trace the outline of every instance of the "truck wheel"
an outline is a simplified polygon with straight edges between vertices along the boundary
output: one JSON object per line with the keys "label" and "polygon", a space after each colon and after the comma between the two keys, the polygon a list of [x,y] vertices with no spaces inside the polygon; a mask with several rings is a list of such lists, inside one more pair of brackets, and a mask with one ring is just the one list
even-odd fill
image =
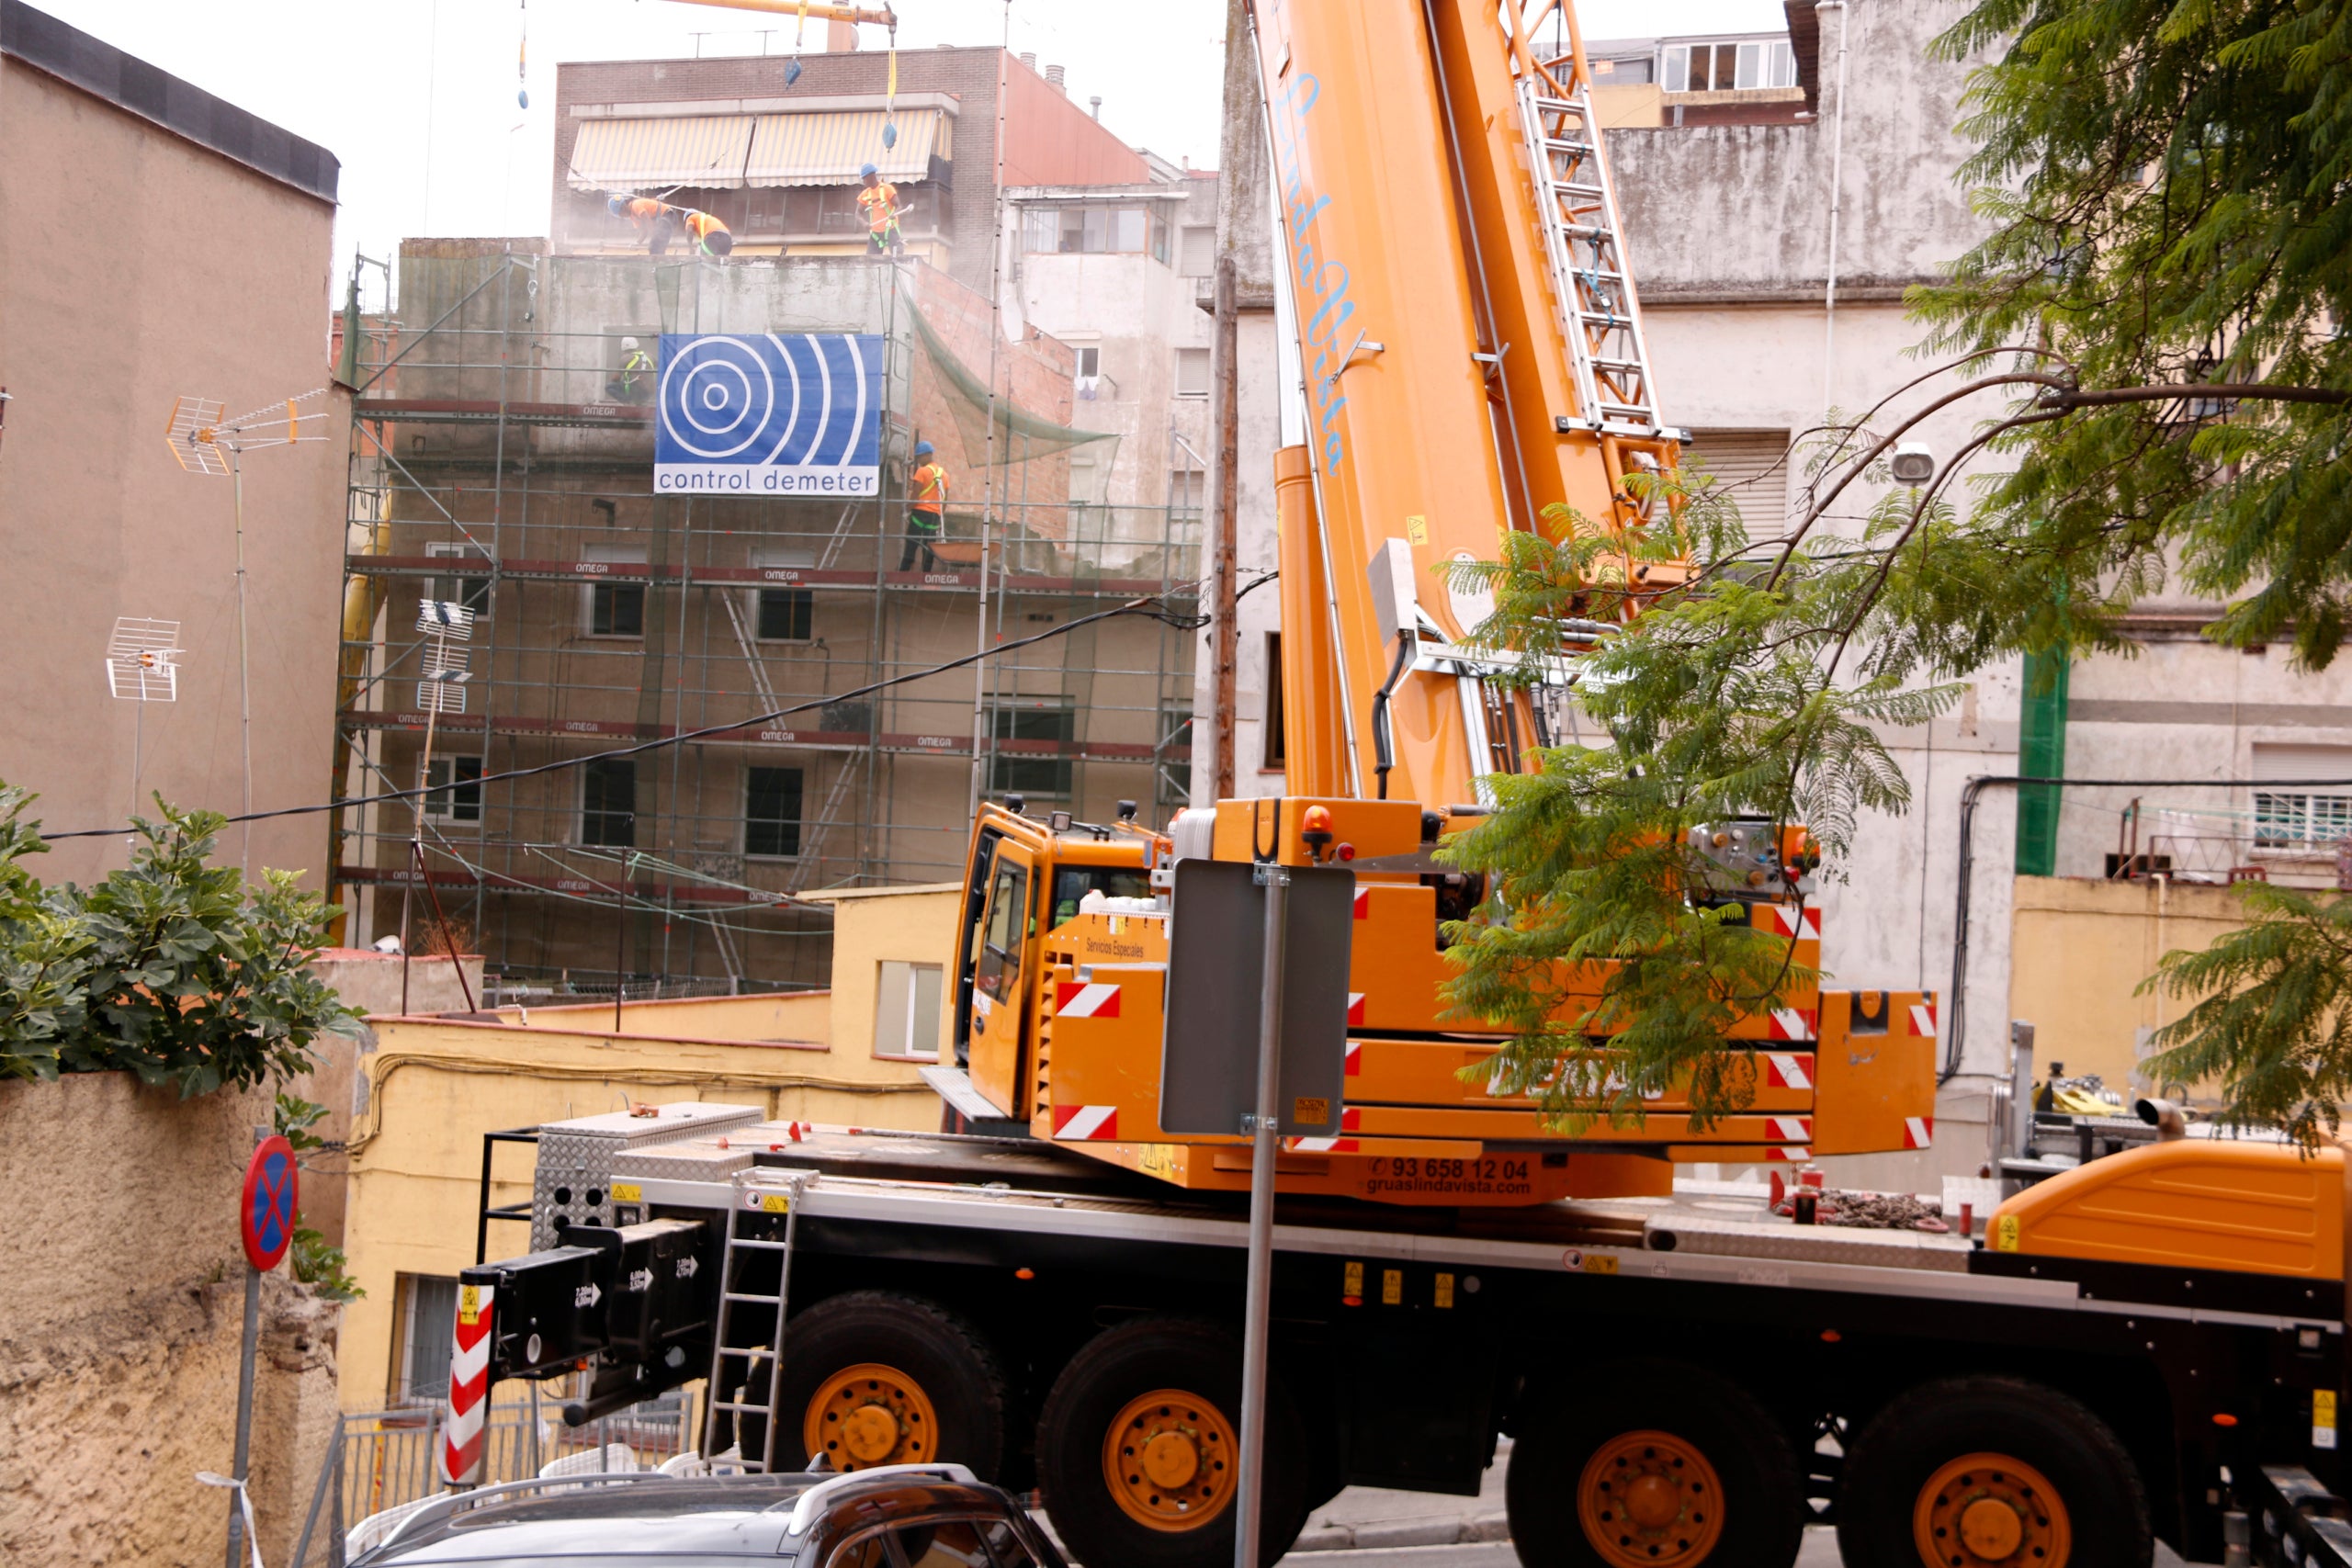
{"label": "truck wheel", "polygon": [[[1039,1416],[1037,1473],[1048,1514],[1077,1562],[1120,1568],[1227,1568],[1235,1554],[1234,1500],[1238,1477],[1240,1345],[1212,1325],[1182,1319],[1144,1317],[1105,1331],[1080,1349],[1056,1381]],[[1295,1410],[1288,1397],[1270,1381],[1259,1561],[1271,1565],[1286,1551],[1305,1521],[1305,1448]]]}
{"label": "truck wheel", "polygon": [[1507,1515],[1521,1562],[1534,1568],[1789,1568],[1802,1546],[1804,1507],[1801,1480],[1788,1439],[1768,1413],[1745,1391],[1716,1374],[1678,1362],[1638,1360],[1621,1364],[1597,1380],[1534,1393],[1538,1404],[1522,1416],[1506,1479]]}
{"label": "truck wheel", "polygon": [[[821,1450],[841,1472],[937,1460],[965,1464],[984,1481],[997,1478],[1006,1450],[1008,1382],[984,1337],[968,1323],[929,1301],[891,1292],[858,1292],[830,1298],[792,1319],[787,1327],[775,1447],[777,1470],[799,1469]],[[755,1437],[746,1430],[747,1454]]]}
{"label": "truck wheel", "polygon": [[2154,1547],[2144,1491],[2132,1461],[2110,1428],[2077,1400],[2019,1378],[1980,1375],[1940,1380],[1914,1388],[1890,1404],[1860,1433],[1843,1471],[1838,1506],[1840,1552],[1848,1562],[1925,1564],[1927,1568],[1981,1568],[2012,1562],[2082,1568],[2147,1568]]}

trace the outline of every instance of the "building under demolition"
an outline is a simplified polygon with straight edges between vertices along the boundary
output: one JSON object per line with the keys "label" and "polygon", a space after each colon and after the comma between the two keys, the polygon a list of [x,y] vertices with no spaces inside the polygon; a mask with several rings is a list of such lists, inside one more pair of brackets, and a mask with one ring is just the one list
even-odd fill
{"label": "building under demolition", "polygon": [[[345,591],[332,883],[361,942],[407,931],[413,949],[449,935],[488,955],[499,993],[678,994],[825,983],[830,912],[800,897],[821,889],[957,876],[975,794],[1021,793],[1040,807],[1109,823],[1130,800],[1147,821],[1163,822],[1186,801],[1201,520],[1192,497],[1159,505],[1107,505],[1119,437],[1072,422],[1079,364],[1070,346],[1030,330],[1008,341],[981,294],[927,265],[809,256],[700,260],[550,254],[545,241],[417,241],[392,267],[365,267],[344,319],[345,374],[354,386]],[[873,495],[661,494],[652,481],[662,335],[865,334],[878,341],[880,479]],[[931,441],[951,475],[943,536],[927,547],[909,537],[908,457],[918,439]],[[473,611],[461,682],[430,681],[418,606],[428,600]],[[421,818],[385,793],[419,787],[421,761],[429,788]]]}

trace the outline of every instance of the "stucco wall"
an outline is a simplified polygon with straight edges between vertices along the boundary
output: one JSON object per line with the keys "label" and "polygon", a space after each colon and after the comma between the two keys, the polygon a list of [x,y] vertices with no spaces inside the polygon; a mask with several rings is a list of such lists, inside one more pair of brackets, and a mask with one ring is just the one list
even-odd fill
{"label": "stucco wall", "polygon": [[[25,1567],[136,1563],[214,1568],[224,1557],[228,1494],[198,1485],[196,1471],[232,1472],[244,1275],[235,1213],[256,1125],[269,1118],[267,1095],[219,1094],[187,1101],[141,1087],[131,1074],[109,1073],[0,1084],[0,1190],[14,1194],[11,1267],[0,1269],[0,1562]],[[266,1561],[286,1562],[323,1455],[334,1412],[337,1311],[290,1281],[285,1267],[265,1279],[262,1351],[256,1382],[253,1493]]]}
{"label": "stucco wall", "polygon": [[2052,1061],[2063,1063],[2069,1076],[2095,1073],[2129,1100],[2143,1033],[2178,1018],[2188,1004],[2169,996],[2137,996],[2136,989],[2168,951],[2202,949],[2245,922],[2236,890],[2154,879],[2131,881],[2020,877],[2015,879],[2013,964],[2005,1016],[2034,1023],[2036,1076],[2046,1075]]}
{"label": "stucco wall", "polygon": [[[0,66],[0,355],[10,393],[0,486],[0,581],[19,586],[0,623],[0,668],[9,672],[8,721],[0,727],[0,778],[40,792],[39,813],[51,830],[109,826],[131,809],[134,727],[143,725],[138,802],[151,817],[155,790],[178,806],[239,812],[242,795],[232,482],[182,472],[163,440],[176,396],[220,399],[232,417],[324,386],[332,208],[9,58]],[[244,463],[245,552],[251,628],[253,804],[261,809],[322,800],[328,791],[342,550],[344,397],[334,392],[301,405],[331,439],[248,454]],[[177,703],[141,705],[108,698],[101,658],[116,617],[177,619],[184,653]],[[252,865],[302,870],[312,887],[323,882],[325,818],[300,816],[252,827]],[[128,860],[123,839],[62,840],[40,868],[45,877],[89,882]],[[243,829],[231,829],[222,847],[232,862],[242,853]]]}

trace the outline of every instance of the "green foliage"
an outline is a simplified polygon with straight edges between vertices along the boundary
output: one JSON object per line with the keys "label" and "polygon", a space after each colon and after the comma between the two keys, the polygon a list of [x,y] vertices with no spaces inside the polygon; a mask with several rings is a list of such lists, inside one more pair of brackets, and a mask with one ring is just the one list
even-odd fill
{"label": "green foliage", "polygon": [[2280,1128],[2308,1149],[2336,1134],[2343,1102],[2352,1098],[2352,896],[2312,893],[2260,882],[2238,886],[2248,923],[2200,951],[2169,951],[2139,991],[2166,993],[2195,1004],[2151,1037],[2161,1049],[2145,1065],[2162,1081],[2218,1082],[2225,1103],[2224,1121]]}
{"label": "green foliage", "polygon": [[93,887],[43,886],[21,863],[41,848],[26,792],[0,785],[0,1076],[51,1078],[62,1071],[132,1070],[149,1084],[175,1086],[183,1097],[294,1076],[311,1066],[311,1045],[322,1034],[356,1032],[358,1018],[306,965],[325,937],[330,918],[321,899],[297,889],[292,873],[268,872],[259,888],[247,888],[236,869],[208,864],[221,818],[211,813],[182,813],[158,800],[162,820],[133,819],[140,842],[130,864]]}
{"label": "green foliage", "polygon": [[2351,538],[2352,344],[2335,328],[2352,310],[2352,0],[1981,0],[1936,46],[1946,58],[1991,57],[1973,77],[1963,128],[1982,147],[1962,172],[1994,232],[1958,263],[1949,282],[1913,294],[1939,344],[1978,351],[2034,343],[2081,389],[2244,381],[2319,400],[2228,400],[2202,406],[2174,399],[2087,406],[2005,440],[2017,467],[1987,491],[1975,526],[2003,540],[2037,579],[2072,587],[2071,611],[2046,615],[2035,640],[2110,643],[2115,615],[2165,581],[2172,560],[2190,593],[2229,606],[2208,635],[2238,645],[2291,634],[2300,660],[2324,668],[2343,645]]}
{"label": "green foliage", "polygon": [[[354,1282],[346,1270],[347,1259],[345,1250],[327,1243],[322,1232],[304,1224],[299,1213],[288,1252],[296,1280],[315,1286],[319,1294],[331,1301],[345,1303],[364,1297],[366,1292]],[[282,1091],[276,1094],[273,1116],[274,1132],[286,1138],[297,1154],[327,1150],[331,1145],[310,1130],[327,1115],[327,1107]]]}
{"label": "green foliage", "polygon": [[[1558,671],[1563,624],[1634,622],[1572,663],[1583,711],[1602,731],[1540,754],[1540,772],[1495,778],[1496,812],[1449,842],[1449,862],[1485,877],[1488,897],[1472,918],[1447,928],[1459,971],[1448,991],[1457,1015],[1504,1026],[1514,1035],[1488,1073],[1500,1091],[1532,1093],[1559,1123],[1638,1120],[1644,1100],[1685,1085],[1701,1125],[1753,1098],[1753,1058],[1720,1049],[1735,1020],[1767,1009],[1817,977],[1793,964],[1789,942],[1753,927],[1694,837],[1736,816],[1806,829],[1830,858],[1846,849],[1864,811],[1903,809],[1908,786],[1872,726],[1923,724],[1958,696],[1958,687],[1915,679],[1938,665],[1937,644],[1887,615],[1857,615],[1875,577],[1903,604],[1921,594],[1919,560],[1932,532],[1914,531],[1908,547],[1857,551],[1850,543],[1795,548],[1777,572],[1770,554],[1753,555],[1730,499],[1706,479],[1667,476],[1629,481],[1659,523],[1632,539],[1618,539],[1565,511],[1547,518],[1556,536],[1508,536],[1502,560],[1453,568],[1455,585],[1491,592],[1496,611],[1471,637],[1476,647],[1521,655],[1517,682]],[[1889,501],[1869,532],[1890,535],[1916,524],[1908,493]],[[1659,592],[1637,584],[1671,578],[1693,556],[1705,566],[1691,581]],[[1600,1033],[1612,1036],[1606,1055],[1577,1049]]]}

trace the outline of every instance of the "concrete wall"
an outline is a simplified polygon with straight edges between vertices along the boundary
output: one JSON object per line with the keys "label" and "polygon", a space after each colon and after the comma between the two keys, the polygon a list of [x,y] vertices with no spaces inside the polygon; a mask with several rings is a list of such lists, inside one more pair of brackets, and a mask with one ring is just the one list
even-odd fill
{"label": "concrete wall", "polygon": [[[236,1212],[255,1125],[268,1122],[268,1096],[221,1093],[188,1101],[141,1088],[130,1073],[71,1075],[55,1083],[0,1082],[0,1183],[18,1199],[11,1231],[16,1260],[0,1273],[0,1560],[25,1568],[108,1563],[218,1568],[226,1546],[227,1493],[198,1484],[196,1471],[232,1472],[244,1280]],[[294,1283],[286,1266],[265,1279],[251,1483],[265,1561],[286,1562],[326,1450],[334,1408],[337,1310]]]}
{"label": "concrete wall", "polygon": [[[156,790],[177,806],[238,813],[243,798],[232,481],[182,472],[163,438],[176,397],[220,399],[232,417],[324,386],[332,207],[8,57],[0,68],[0,355],[10,393],[0,487],[0,580],[23,587],[0,622],[0,668],[8,671],[7,722],[0,727],[0,778],[41,793],[38,814],[53,831],[123,822],[133,803],[133,750],[141,763],[136,799],[150,817]],[[328,789],[342,543],[344,395],[334,392],[301,405],[335,438],[245,457],[245,555],[251,626],[253,804],[262,809],[321,800]],[[178,620],[183,655],[177,704],[143,705],[108,698],[101,660],[115,619],[123,615]],[[251,829],[251,866],[297,869],[322,886],[326,845],[323,818],[298,816]],[[129,857],[120,837],[62,841],[40,869],[47,878],[92,882]],[[243,855],[244,832],[232,829],[222,846],[232,862]]]}

